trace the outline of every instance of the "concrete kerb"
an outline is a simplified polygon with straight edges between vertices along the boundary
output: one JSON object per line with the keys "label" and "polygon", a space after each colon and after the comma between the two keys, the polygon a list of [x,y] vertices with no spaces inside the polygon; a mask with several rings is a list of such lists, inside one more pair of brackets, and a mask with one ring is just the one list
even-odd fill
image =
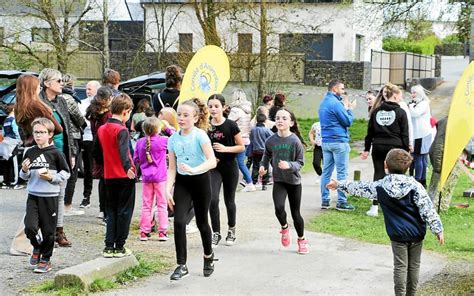
{"label": "concrete kerb", "polygon": [[121,258],[99,258],[73,266],[67,268],[59,271],[56,273],[54,281],[56,287],[64,287],[78,285],[87,290],[94,281],[98,279],[103,279],[112,278],[119,273],[128,269],[139,265],[138,259],[133,255]]}

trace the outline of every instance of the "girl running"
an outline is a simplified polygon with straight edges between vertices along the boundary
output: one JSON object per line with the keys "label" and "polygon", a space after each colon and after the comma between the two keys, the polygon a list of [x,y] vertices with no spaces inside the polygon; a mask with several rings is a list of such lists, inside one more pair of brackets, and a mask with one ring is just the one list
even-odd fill
{"label": "girl running", "polygon": [[143,185],[142,196],[142,208],[140,220],[140,241],[147,241],[150,236],[153,206],[156,195],[157,219],[159,221],[158,238],[161,242],[168,240],[167,232],[168,226],[168,218],[167,203],[165,193],[167,166],[166,158],[167,150],[168,137],[159,135],[161,122],[155,117],[148,117],[143,123],[142,127],[146,136],[138,140],[134,156],[134,162],[139,165],[142,173],[142,181]]}
{"label": "girl running", "polygon": [[298,236],[298,254],[306,254],[309,252],[308,247],[308,242],[305,238],[304,233],[304,221],[300,213],[301,197],[302,191],[300,171],[304,164],[304,150],[303,141],[299,131],[297,122],[293,113],[284,107],[277,111],[275,118],[277,133],[268,138],[265,144],[265,153],[258,173],[262,176],[266,174],[270,160],[273,168],[273,176],[274,180],[273,191],[273,198],[275,209],[275,213],[281,225],[281,242],[284,247],[288,247],[291,243],[289,227],[286,216],[285,205],[286,195],[288,197],[291,213],[296,231]]}
{"label": "girl running", "polygon": [[211,117],[211,127],[208,133],[211,140],[217,161],[217,167],[211,170],[212,186],[212,193],[210,209],[210,214],[213,233],[212,242],[214,247],[217,247],[222,237],[220,231],[219,195],[222,183],[223,187],[224,199],[226,207],[229,228],[226,239],[226,244],[230,246],[234,245],[236,238],[235,232],[236,218],[236,213],[235,194],[239,176],[238,166],[236,160],[236,155],[245,150],[239,128],[235,122],[224,117],[225,98],[219,94],[214,94],[208,98],[208,106]]}
{"label": "girl running", "polygon": [[[177,114],[180,131],[173,134],[168,141],[169,163],[166,191],[168,198],[168,205],[174,212],[174,236],[177,261],[178,265],[171,276],[170,280],[179,280],[189,275],[188,269],[186,265],[187,256],[186,243],[186,222],[191,203],[194,205],[197,226],[200,232],[204,253],[204,264],[203,273],[205,277],[209,277],[214,271],[214,254],[212,250],[212,233],[208,221],[209,208],[211,192],[210,175],[208,171],[216,166],[216,161],[209,138],[204,131],[194,125],[207,120],[206,113],[200,111],[198,106],[193,101],[186,101],[178,106]],[[174,184],[174,192],[172,190]]]}

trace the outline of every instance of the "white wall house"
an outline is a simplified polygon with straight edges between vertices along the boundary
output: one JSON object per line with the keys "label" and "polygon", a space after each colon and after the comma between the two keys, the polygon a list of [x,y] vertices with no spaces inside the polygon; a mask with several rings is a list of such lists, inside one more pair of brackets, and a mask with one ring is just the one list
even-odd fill
{"label": "white wall house", "polygon": [[[267,19],[271,22],[268,37],[268,44],[272,52],[281,52],[290,51],[296,37],[314,50],[315,54],[309,54],[309,58],[339,61],[370,61],[372,49],[380,50],[382,46],[382,36],[381,32],[382,16],[372,13],[372,5],[359,0],[355,0],[352,4],[326,3],[305,3],[267,4]],[[196,51],[204,45],[204,39],[202,30],[195,13],[193,5],[185,1],[172,1],[165,4],[157,4],[152,0],[140,0],[145,10],[145,39],[150,41],[156,47],[161,34],[157,34],[163,24],[164,32],[168,33],[165,41],[167,52]],[[258,53],[260,49],[260,32],[254,27],[258,22],[249,5],[241,4],[241,10],[233,16],[222,14],[217,21],[217,27],[224,49],[229,52],[247,52]],[[161,11],[165,17],[156,20]],[[147,50],[151,51],[153,47],[149,46]],[[254,12],[259,12],[257,7]]]}

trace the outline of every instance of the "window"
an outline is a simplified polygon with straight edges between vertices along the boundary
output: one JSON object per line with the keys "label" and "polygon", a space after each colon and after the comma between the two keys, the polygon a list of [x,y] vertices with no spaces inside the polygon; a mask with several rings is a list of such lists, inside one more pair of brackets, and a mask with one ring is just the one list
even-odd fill
{"label": "window", "polygon": [[359,61],[363,60],[363,36],[361,35],[356,34],[355,51],[355,61]]}
{"label": "window", "polygon": [[333,34],[280,34],[279,39],[279,48],[280,52],[285,53],[304,53],[307,60],[333,60]]}
{"label": "window", "polygon": [[252,34],[246,33],[239,33],[238,36],[238,52],[241,53],[252,53]]}
{"label": "window", "polygon": [[51,30],[48,28],[38,28],[34,27],[31,31],[31,36],[32,36],[31,40],[35,42],[50,42],[52,39]]}
{"label": "window", "polygon": [[0,45],[3,45],[4,41],[4,28],[2,27],[0,27]]}
{"label": "window", "polygon": [[179,51],[182,52],[193,52],[193,34],[191,33],[180,33],[179,36]]}

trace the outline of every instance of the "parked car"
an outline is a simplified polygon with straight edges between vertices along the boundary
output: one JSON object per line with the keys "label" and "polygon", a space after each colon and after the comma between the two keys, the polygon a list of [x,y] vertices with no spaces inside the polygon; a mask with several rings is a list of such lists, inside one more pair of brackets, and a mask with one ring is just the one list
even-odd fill
{"label": "parked car", "polygon": [[119,90],[129,95],[133,101],[135,108],[141,99],[147,99],[151,102],[153,95],[158,92],[165,87],[165,72],[153,72],[153,73],[136,77],[121,83],[119,86]]}

